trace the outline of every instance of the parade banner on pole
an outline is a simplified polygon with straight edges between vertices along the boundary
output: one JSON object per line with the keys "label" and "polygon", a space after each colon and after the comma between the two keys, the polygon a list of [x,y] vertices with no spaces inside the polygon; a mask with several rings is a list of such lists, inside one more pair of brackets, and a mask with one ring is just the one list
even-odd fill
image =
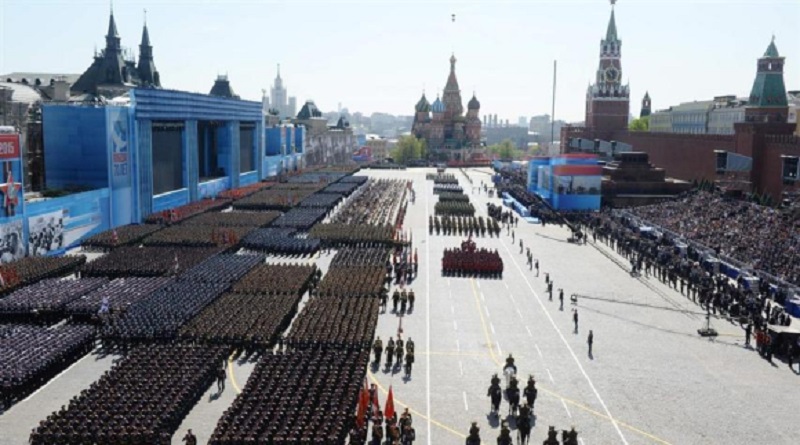
{"label": "parade banner on pole", "polygon": [[395,411],[393,397],[393,390],[391,386],[390,386],[388,394],[384,411],[384,418],[388,420],[395,415]]}

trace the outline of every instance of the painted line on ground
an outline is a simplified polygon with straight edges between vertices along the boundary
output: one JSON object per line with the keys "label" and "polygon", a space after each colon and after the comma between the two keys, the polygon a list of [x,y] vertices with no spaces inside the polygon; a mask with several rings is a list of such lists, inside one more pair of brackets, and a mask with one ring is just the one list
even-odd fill
{"label": "painted line on ground", "polygon": [[456,339],[456,347],[457,351],[461,351],[460,347],[460,343],[458,339]]}
{"label": "painted line on ground", "polygon": [[516,311],[517,312],[519,317],[521,318],[519,319],[524,319],[524,318],[521,312],[517,306]]}
{"label": "painted line on ground", "polygon": [[460,374],[463,378],[464,372],[463,367],[463,363],[460,359],[459,362]]}
{"label": "painted line on ground", "polygon": [[241,394],[241,389],[238,384],[235,378],[233,367],[233,355],[232,353],[228,360],[228,375],[231,381],[231,383],[235,390],[237,394]]}
{"label": "painted line on ground", "polygon": [[490,312],[489,314],[488,306],[484,306],[484,307],[487,317],[490,317]]}
{"label": "painted line on ground", "polygon": [[489,325],[492,332],[492,334],[495,334],[496,336],[496,332],[492,322],[490,322]]}
{"label": "painted line on ground", "polygon": [[500,345],[499,341],[496,341],[498,352],[501,357],[503,355],[502,350],[500,346]]}
{"label": "painted line on ground", "polygon": [[532,333],[527,325],[525,327],[527,331],[529,336],[532,337],[533,337]]}
{"label": "painted line on ground", "polygon": [[[438,421],[426,416],[426,415],[414,409],[409,405],[394,397],[394,403],[408,408],[411,413],[427,421],[428,424],[432,424],[442,429],[463,439],[467,437],[466,435]],[[378,388],[384,395],[388,395],[388,390],[380,383],[372,372],[368,370],[368,374],[373,383],[375,383]],[[427,435],[430,442],[431,432],[429,429]]]}
{"label": "painted line on ground", "polygon": [[457,323],[456,320],[453,320],[453,326],[455,331],[458,331]]}
{"label": "painted line on ground", "polygon": [[[78,360],[59,373],[48,381],[47,383],[36,390],[22,400],[17,403],[19,404],[24,403],[49,386],[56,381],[65,374],[69,370],[90,357],[99,349],[95,348],[84,356],[84,357]],[[9,412],[7,408],[5,412]]]}
{"label": "painted line on ground", "polygon": [[548,367],[546,370],[549,377],[552,383],[553,382],[554,384],[554,379]]}
{"label": "painted line on ground", "polygon": [[465,410],[468,411],[468,407],[467,396],[465,391],[462,391],[463,398]]}
{"label": "painted line on ground", "polygon": [[541,357],[539,358],[543,358],[543,355],[538,345],[539,344],[535,344],[535,347],[537,351],[539,356]]}
{"label": "painted line on ground", "polygon": [[[426,412],[425,416],[427,419],[427,444],[432,445],[431,432],[431,425],[432,421],[431,416],[431,379],[430,375],[431,365],[430,354],[426,354]],[[430,303],[431,299],[430,286],[430,269],[426,274],[426,350],[431,351],[431,314]],[[430,268],[431,264],[430,257],[430,231],[425,231],[426,241],[426,265]],[[430,204],[429,193],[425,193],[425,219],[430,221],[430,215],[429,210]],[[450,292],[450,282],[448,278],[448,292]]]}
{"label": "painted line on ground", "polygon": [[504,247],[508,252],[511,259],[514,263],[519,272],[538,302],[541,308],[572,357],[577,367],[580,371],[589,385],[615,429],[624,445],[628,445],[628,442],[601,396],[570,345],[546,308],[545,305],[527,278],[506,244],[501,240]]}
{"label": "painted line on ground", "polygon": [[572,417],[571,413],[569,410],[564,400],[565,399],[561,399],[561,401],[562,405],[567,413],[567,414],[571,419]]}

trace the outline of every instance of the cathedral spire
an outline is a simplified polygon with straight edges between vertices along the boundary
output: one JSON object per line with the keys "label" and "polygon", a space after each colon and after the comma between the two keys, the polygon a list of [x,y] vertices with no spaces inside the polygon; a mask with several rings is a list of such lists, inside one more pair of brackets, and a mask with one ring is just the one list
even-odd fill
{"label": "cathedral spire", "polygon": [[114,17],[113,8],[113,3],[112,3],[109,20],[108,30],[106,38],[119,38],[119,34],[118,33],[117,28]]}

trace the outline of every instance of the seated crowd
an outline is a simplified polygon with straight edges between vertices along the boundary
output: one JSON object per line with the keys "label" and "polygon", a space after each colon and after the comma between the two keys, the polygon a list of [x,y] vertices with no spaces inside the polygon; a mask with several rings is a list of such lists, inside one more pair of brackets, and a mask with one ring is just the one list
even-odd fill
{"label": "seated crowd", "polygon": [[698,190],[690,193],[678,200],[631,209],[633,214],[651,223],[673,231],[713,249],[719,254],[730,256],[756,270],[762,270],[796,285],[800,285],[800,215],[726,197],[716,192]]}

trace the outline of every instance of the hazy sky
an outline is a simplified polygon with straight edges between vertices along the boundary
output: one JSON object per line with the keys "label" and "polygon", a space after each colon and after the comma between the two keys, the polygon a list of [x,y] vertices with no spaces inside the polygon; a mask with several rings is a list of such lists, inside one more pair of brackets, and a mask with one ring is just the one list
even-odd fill
{"label": "hazy sky", "polygon": [[[163,87],[208,93],[218,72],[228,74],[235,91],[245,99],[260,100],[262,88],[270,88],[278,62],[286,86],[299,103],[312,98],[322,110],[335,110],[339,101],[351,111],[410,114],[424,87],[431,102],[442,90],[448,74],[450,53],[456,52],[458,78],[465,104],[475,89],[484,113],[496,113],[515,122],[518,117],[551,112],[552,60],[558,59],[557,117],[571,121],[583,120],[586,87],[597,69],[600,38],[604,37],[611,9],[608,0],[427,1],[407,0],[324,1],[320,0],[269,1],[251,0],[215,1],[185,0],[149,1],[115,0],[113,9],[123,45],[139,51],[144,7]],[[654,108],[725,94],[749,95],[758,58],[764,52],[774,32],[779,53],[787,58],[785,77],[788,89],[800,89],[800,0],[618,0],[616,8],[617,27],[622,43],[623,78],[631,83],[632,111],[637,116],[642,95],[649,89]],[[94,47],[103,48],[110,2],[89,0],[0,0],[0,74],[15,71],[81,73],[90,65]]]}

